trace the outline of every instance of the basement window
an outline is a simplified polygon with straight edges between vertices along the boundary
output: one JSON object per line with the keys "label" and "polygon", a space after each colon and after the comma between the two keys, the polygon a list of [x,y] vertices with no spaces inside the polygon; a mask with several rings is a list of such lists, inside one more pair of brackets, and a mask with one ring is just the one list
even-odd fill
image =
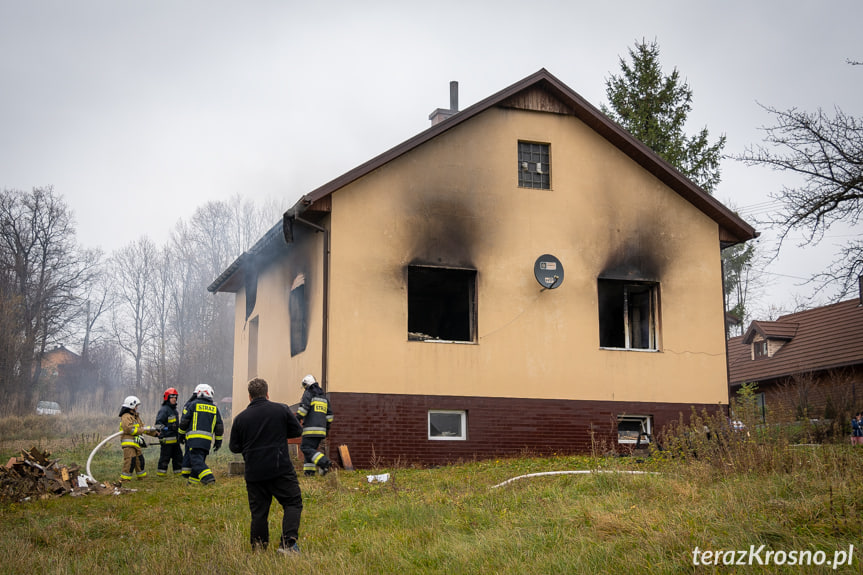
{"label": "basement window", "polygon": [[550,144],[537,143],[518,141],[518,186],[526,188],[550,189]]}
{"label": "basement window", "polygon": [[305,293],[305,280],[303,274],[299,274],[294,281],[289,296],[290,340],[290,346],[291,356],[295,356],[305,350],[307,345],[307,302]]}
{"label": "basement window", "polygon": [[473,342],[475,338],[476,312],[476,270],[457,269],[417,266],[408,266],[408,340],[416,341]]}
{"label": "basement window", "polygon": [[650,443],[650,439],[652,435],[652,421],[650,416],[638,415],[617,415],[618,437],[618,444],[623,444],[646,445]]}
{"label": "basement window", "polygon": [[658,284],[645,282],[634,282],[600,279],[598,283],[598,292],[600,339],[600,347],[607,348],[657,350],[657,327]]}
{"label": "basement window", "polygon": [[467,440],[466,425],[466,411],[450,410],[430,410],[428,413],[428,440]]}

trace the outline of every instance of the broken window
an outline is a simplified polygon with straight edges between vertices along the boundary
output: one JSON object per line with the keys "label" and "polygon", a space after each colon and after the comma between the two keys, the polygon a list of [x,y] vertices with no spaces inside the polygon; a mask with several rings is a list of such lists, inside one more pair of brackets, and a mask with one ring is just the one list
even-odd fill
{"label": "broken window", "polygon": [[549,144],[535,143],[518,141],[518,186],[527,188],[550,189],[550,157]]}
{"label": "broken window", "polygon": [[305,293],[305,282],[303,274],[299,274],[294,281],[289,296],[290,340],[290,344],[291,356],[295,356],[305,350],[307,345],[307,303]]}
{"label": "broken window", "polygon": [[430,410],[428,413],[428,439],[433,440],[466,440],[466,411],[438,410]]}
{"label": "broken window", "polygon": [[635,444],[636,446],[649,444],[652,433],[652,422],[650,416],[638,415],[617,415],[618,437],[618,444]]}
{"label": "broken window", "polygon": [[248,379],[250,380],[258,376],[258,344],[259,322],[259,317],[256,316],[248,322]]}
{"label": "broken window", "polygon": [[471,342],[475,340],[476,308],[475,288],[476,284],[476,271],[472,270],[415,266],[409,266],[408,271],[408,339],[414,341],[446,341]]}
{"label": "broken window", "polygon": [[657,284],[645,282],[634,282],[600,279],[598,283],[598,292],[600,335],[600,346],[608,348],[637,349],[657,350],[657,335],[656,331],[657,317]]}

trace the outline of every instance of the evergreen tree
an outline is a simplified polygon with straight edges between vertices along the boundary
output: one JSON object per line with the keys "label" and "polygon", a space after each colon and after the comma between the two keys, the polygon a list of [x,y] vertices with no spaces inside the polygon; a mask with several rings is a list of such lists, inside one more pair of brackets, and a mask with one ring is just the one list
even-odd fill
{"label": "evergreen tree", "polygon": [[692,91],[686,82],[682,81],[676,68],[667,76],[663,74],[659,60],[659,47],[655,40],[649,43],[643,40],[628,50],[631,63],[620,58],[621,76],[612,75],[606,82],[606,93],[610,106],[601,105],[603,112],[706,191],[712,194],[720,180],[719,162],[726,139],[724,135],[711,145],[707,128],[692,136],[685,134],[684,129],[692,105]]}

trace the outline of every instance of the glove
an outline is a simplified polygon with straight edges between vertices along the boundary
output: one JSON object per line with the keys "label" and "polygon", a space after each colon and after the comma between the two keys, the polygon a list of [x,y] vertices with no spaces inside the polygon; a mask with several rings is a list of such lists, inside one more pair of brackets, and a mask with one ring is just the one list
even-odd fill
{"label": "glove", "polygon": [[220,448],[222,444],[222,440],[215,440],[213,450],[215,452],[217,452]]}
{"label": "glove", "polygon": [[146,426],[142,428],[142,432],[145,434],[152,436],[158,436],[159,432],[158,431],[155,427],[150,426]]}
{"label": "glove", "polygon": [[134,438],[135,442],[141,447],[144,448],[148,446],[144,437],[140,435],[136,435]]}

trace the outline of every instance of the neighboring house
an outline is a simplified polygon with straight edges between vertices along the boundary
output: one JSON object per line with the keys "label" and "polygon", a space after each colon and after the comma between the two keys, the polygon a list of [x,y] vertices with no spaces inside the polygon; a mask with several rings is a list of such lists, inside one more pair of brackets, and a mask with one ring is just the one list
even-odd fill
{"label": "neighboring house", "polygon": [[49,400],[68,399],[70,391],[74,389],[77,384],[81,361],[81,356],[60,345],[44,353],[41,363],[41,372],[39,378],[39,394],[42,399]]}
{"label": "neighboring house", "polygon": [[270,398],[291,404],[299,401],[303,374],[314,373],[329,395],[335,414],[329,446],[348,445],[354,465],[397,462],[439,463],[517,453],[586,452],[636,444],[640,436],[697,409],[727,407],[728,393],[720,248],[756,237],[753,229],[544,69],[460,112],[453,87],[450,108],[433,112],[431,128],[303,196],[266,235],[222,273],[207,289],[237,294],[233,401],[239,411],[248,403],[246,382],[257,375],[270,381]]}
{"label": "neighboring house", "polygon": [[837,414],[847,414],[863,408],[863,307],[859,298],[782,316],[775,321],[753,321],[743,336],[728,339],[729,379],[731,394],[736,393],[744,383],[757,383],[758,402],[764,419],[769,412],[774,420],[801,418],[832,418]]}

